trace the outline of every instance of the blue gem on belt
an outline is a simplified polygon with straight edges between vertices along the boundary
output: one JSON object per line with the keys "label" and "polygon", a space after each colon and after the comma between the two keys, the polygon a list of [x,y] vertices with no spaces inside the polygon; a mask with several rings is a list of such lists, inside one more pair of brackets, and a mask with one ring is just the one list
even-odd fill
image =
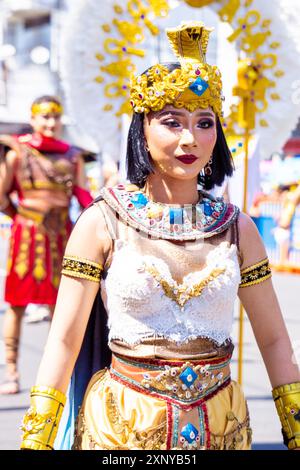
{"label": "blue gem on belt", "polygon": [[191,387],[197,378],[198,377],[196,373],[194,372],[192,368],[188,367],[180,374],[179,379],[189,388]]}
{"label": "blue gem on belt", "polygon": [[199,434],[198,430],[190,423],[188,423],[182,428],[181,433],[180,433],[189,444],[193,443],[195,441]]}

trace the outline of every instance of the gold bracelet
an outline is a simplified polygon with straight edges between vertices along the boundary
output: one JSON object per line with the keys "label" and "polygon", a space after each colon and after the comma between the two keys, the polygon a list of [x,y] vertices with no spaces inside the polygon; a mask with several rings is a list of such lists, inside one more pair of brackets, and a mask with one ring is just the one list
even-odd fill
{"label": "gold bracelet", "polygon": [[300,446],[300,382],[297,382],[280,386],[273,389],[272,394],[281,423],[284,442],[290,450]]}
{"label": "gold bracelet", "polygon": [[54,443],[63,410],[66,400],[66,396],[61,392],[53,388],[45,386],[34,386],[31,390],[31,395],[30,406],[23,419],[21,429],[24,433],[22,437],[21,449],[42,450],[53,450]]}

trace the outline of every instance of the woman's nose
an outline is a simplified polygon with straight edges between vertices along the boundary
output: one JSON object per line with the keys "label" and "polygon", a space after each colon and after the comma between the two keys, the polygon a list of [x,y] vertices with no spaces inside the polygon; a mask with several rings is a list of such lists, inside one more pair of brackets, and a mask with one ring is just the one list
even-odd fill
{"label": "woman's nose", "polygon": [[189,129],[185,128],[187,129],[183,129],[181,136],[180,143],[182,145],[188,146],[195,145],[196,145],[195,138],[193,132]]}

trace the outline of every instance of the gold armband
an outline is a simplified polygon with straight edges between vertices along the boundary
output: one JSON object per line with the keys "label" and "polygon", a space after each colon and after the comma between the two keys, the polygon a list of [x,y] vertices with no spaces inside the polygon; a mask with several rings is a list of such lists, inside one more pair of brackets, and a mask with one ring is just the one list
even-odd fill
{"label": "gold armband", "polygon": [[81,278],[96,282],[99,282],[101,278],[101,273],[103,269],[103,266],[95,262],[86,259],[73,256],[65,255],[63,259],[62,266],[62,274],[74,277]]}
{"label": "gold armband", "polygon": [[23,419],[21,429],[24,433],[22,437],[21,449],[42,450],[53,450],[54,443],[63,410],[66,400],[66,396],[58,390],[44,386],[34,386],[31,390],[30,399],[30,406]]}
{"label": "gold armband", "polygon": [[285,446],[286,444],[289,449],[293,449],[300,446],[300,382],[295,382],[297,383],[288,384],[277,387],[273,389],[272,394],[281,423]]}
{"label": "gold armband", "polygon": [[272,274],[271,271],[268,258],[266,258],[258,263],[250,266],[241,271],[241,282],[239,287],[247,287],[253,285],[258,284],[270,278]]}

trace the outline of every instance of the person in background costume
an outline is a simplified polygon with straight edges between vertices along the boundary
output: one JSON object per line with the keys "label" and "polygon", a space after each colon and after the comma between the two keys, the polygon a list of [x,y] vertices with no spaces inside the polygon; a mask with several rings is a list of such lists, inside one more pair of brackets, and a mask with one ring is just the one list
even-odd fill
{"label": "person in background costume", "polygon": [[[17,365],[22,316],[28,303],[49,305],[53,314],[60,277],[60,267],[67,240],[71,231],[71,223],[69,215],[70,198],[75,195],[83,208],[93,200],[85,186],[84,162],[79,149],[59,139],[62,127],[61,120],[63,109],[59,100],[51,96],[44,96],[35,100],[31,109],[31,124],[33,128],[33,134],[9,136],[0,136],[0,142],[9,150],[0,163],[0,210],[13,218],[5,293],[5,299],[10,305],[4,316],[3,332],[6,360],[6,374],[4,383],[0,385],[0,394],[10,394],[19,392],[19,375]],[[18,205],[14,205],[11,199],[12,193],[17,193]]]}
{"label": "person in background costume", "polygon": [[206,63],[205,56],[210,30],[200,22],[190,22],[166,31],[179,63],[157,64],[131,81],[131,100],[133,115],[128,137],[127,176],[130,184],[101,189],[100,195],[78,220],[68,243],[63,262],[61,283],[52,326],[35,385],[31,391],[31,406],[23,418],[21,449],[50,449],[57,448],[121,450],[131,449],[249,449],[251,445],[251,429],[246,401],[240,386],[230,377],[230,364],[233,348],[231,336],[235,298],[239,296],[248,314],[271,381],[276,406],[281,419],[286,443],[290,449],[300,447],[299,399],[300,395],[299,369],[292,361],[292,349],[272,285],[270,268],[264,246],[252,220],[235,206],[205,192],[233,173],[232,159],[220,124],[222,99],[220,71]]}
{"label": "person in background costume", "polygon": [[275,240],[276,240],[280,247],[280,265],[288,265],[289,263],[290,237],[291,239],[291,224],[297,208],[300,202],[300,183],[299,181],[294,190],[289,190],[285,196],[282,211],[279,218],[277,227],[275,228],[274,233]]}

